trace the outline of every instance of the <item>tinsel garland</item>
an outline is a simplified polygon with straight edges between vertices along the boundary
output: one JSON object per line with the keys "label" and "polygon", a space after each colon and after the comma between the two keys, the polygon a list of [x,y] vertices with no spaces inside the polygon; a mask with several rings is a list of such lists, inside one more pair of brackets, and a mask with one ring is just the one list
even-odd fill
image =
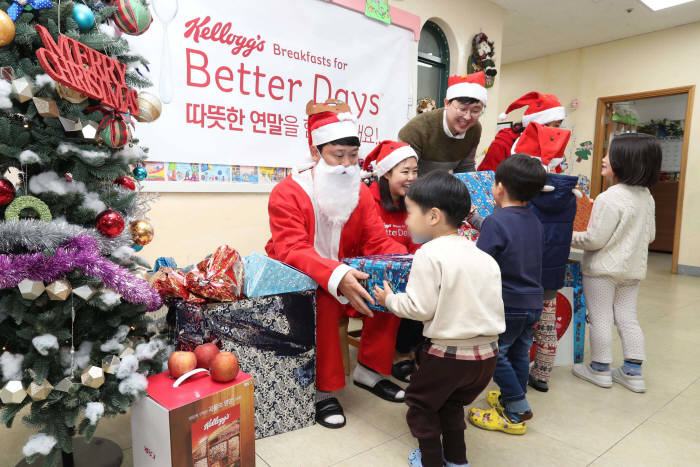
{"label": "tinsel garland", "polygon": [[127,269],[123,268],[101,256],[97,240],[86,235],[78,235],[57,248],[52,256],[46,257],[40,253],[35,253],[16,255],[0,255],[0,289],[14,287],[24,279],[51,282],[63,277],[68,273],[79,268],[85,275],[97,277],[109,288],[114,290],[130,303],[145,304],[149,311],[157,310],[163,304],[159,295],[146,281],[131,274]]}
{"label": "tinsel garland", "polygon": [[55,220],[51,222],[45,222],[35,219],[24,219],[22,220],[12,220],[0,223],[0,252],[9,253],[28,251],[54,250],[71,238],[81,235],[87,235],[91,237],[98,243],[100,252],[104,255],[110,255],[121,246],[131,244],[131,235],[127,232],[115,238],[106,238],[93,228],[85,228],[74,224],[70,224],[64,220]]}

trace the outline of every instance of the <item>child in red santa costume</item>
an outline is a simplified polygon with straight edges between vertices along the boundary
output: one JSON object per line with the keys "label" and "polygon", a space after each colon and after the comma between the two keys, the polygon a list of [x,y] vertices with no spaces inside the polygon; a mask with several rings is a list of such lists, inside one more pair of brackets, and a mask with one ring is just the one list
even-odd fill
{"label": "child in red santa costume", "polygon": [[[506,113],[500,115],[499,120],[505,120],[507,114],[519,108],[528,106],[522,118],[522,126],[519,131],[510,127],[500,130],[489,147],[485,157],[478,167],[479,171],[495,170],[501,162],[514,153],[515,146],[524,129],[532,122],[551,127],[560,127],[566,116],[566,111],[556,96],[552,94],[543,94],[534,91],[526,94],[515,101],[507,108]],[[561,172],[561,169],[555,169],[554,172]]]}
{"label": "child in red santa costume", "polygon": [[[366,156],[363,167],[366,172],[378,179],[369,187],[376,203],[377,211],[385,226],[388,235],[405,246],[411,254],[421,246],[413,241],[406,225],[407,212],[405,202],[406,191],[418,177],[418,156],[415,151],[408,143],[387,140],[381,142],[373,151]],[[412,353],[422,339],[423,326],[421,322],[402,318],[397,337],[395,357],[391,372],[394,377],[404,382],[409,382],[415,365]]]}
{"label": "child in red santa costume", "polygon": [[375,303],[359,282],[369,276],[338,261],[342,258],[375,254],[406,253],[407,249],[387,236],[384,226],[376,212],[375,203],[369,189],[362,183],[358,159],[359,142],[357,124],[346,103],[334,99],[321,104],[309,102],[307,106],[309,147],[315,165],[303,170],[297,170],[273,189],[269,201],[269,214],[272,237],[265,248],[269,256],[291,265],[312,277],[319,285],[317,296],[317,314],[316,421],[327,428],[340,428],[346,424],[343,409],[332,393],[346,386],[339,332],[339,319],[348,312],[347,303],[365,316],[357,365],[353,374],[354,383],[387,401],[404,402],[404,390],[382,377],[391,372],[396,336],[400,320],[392,314],[382,312],[372,313],[365,302]]}

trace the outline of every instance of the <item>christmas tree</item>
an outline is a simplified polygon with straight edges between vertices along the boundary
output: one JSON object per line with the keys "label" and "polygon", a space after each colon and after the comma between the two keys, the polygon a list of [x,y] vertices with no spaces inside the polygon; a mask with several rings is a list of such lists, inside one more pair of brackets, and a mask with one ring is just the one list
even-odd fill
{"label": "christmas tree", "polygon": [[152,335],[147,312],[160,308],[160,298],[144,279],[146,266],[135,254],[154,235],[146,216],[152,198],[140,193],[140,181],[146,177],[145,152],[131,137],[132,120],[149,121],[158,117],[161,104],[155,96],[132,89],[151,85],[146,77],[147,60],[129,53],[129,44],[120,34],[142,34],[152,22],[147,4],[140,0],[70,2],[66,0],[0,0],[0,327],[1,362],[0,420],[10,428],[17,417],[37,431],[22,449],[29,462],[43,456],[46,465],[54,465],[72,449],[72,438],[80,433],[90,440],[101,417],[122,413],[146,391],[146,374],[162,370],[167,351],[165,342]]}

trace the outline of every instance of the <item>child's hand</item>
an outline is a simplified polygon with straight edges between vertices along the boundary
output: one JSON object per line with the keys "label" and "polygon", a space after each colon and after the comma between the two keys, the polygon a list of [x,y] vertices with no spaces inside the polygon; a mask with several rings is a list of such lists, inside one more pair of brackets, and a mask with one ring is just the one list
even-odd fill
{"label": "child's hand", "polygon": [[386,300],[388,296],[393,295],[393,292],[389,283],[385,280],[383,283],[384,289],[381,288],[377,285],[375,285],[374,290],[374,296],[377,303],[386,308]]}

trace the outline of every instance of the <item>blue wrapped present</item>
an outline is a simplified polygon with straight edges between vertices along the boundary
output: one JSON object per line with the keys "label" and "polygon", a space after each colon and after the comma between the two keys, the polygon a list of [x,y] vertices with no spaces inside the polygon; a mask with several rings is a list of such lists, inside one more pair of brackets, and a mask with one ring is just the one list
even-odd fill
{"label": "blue wrapped present", "polygon": [[245,295],[250,298],[255,297],[265,296],[316,289],[317,285],[315,281],[303,273],[292,267],[263,255],[254,253],[244,258],[245,280]]}
{"label": "blue wrapped present", "polygon": [[165,267],[169,267],[173,269],[177,269],[177,265],[173,257],[160,257],[156,259],[154,264],[153,271],[155,273],[160,269]]}
{"label": "blue wrapped present", "polygon": [[[495,206],[495,201],[493,197],[492,190],[494,183],[494,171],[478,171],[472,172],[455,174],[454,176],[464,183],[469,191],[472,205],[476,208],[477,212],[483,217],[490,215],[493,211]],[[461,234],[471,238],[472,240],[476,240],[479,235],[479,231],[466,224],[460,231]]]}
{"label": "blue wrapped present", "polygon": [[[365,273],[369,274],[369,278],[361,282],[364,288],[373,296],[374,285],[378,285],[383,288],[383,280],[388,281],[395,293],[400,293],[405,292],[406,286],[412,263],[413,255],[403,254],[389,254],[385,255],[376,255],[348,258],[341,260],[351,267]],[[377,305],[368,304],[367,305],[374,310],[388,312],[387,308]]]}

